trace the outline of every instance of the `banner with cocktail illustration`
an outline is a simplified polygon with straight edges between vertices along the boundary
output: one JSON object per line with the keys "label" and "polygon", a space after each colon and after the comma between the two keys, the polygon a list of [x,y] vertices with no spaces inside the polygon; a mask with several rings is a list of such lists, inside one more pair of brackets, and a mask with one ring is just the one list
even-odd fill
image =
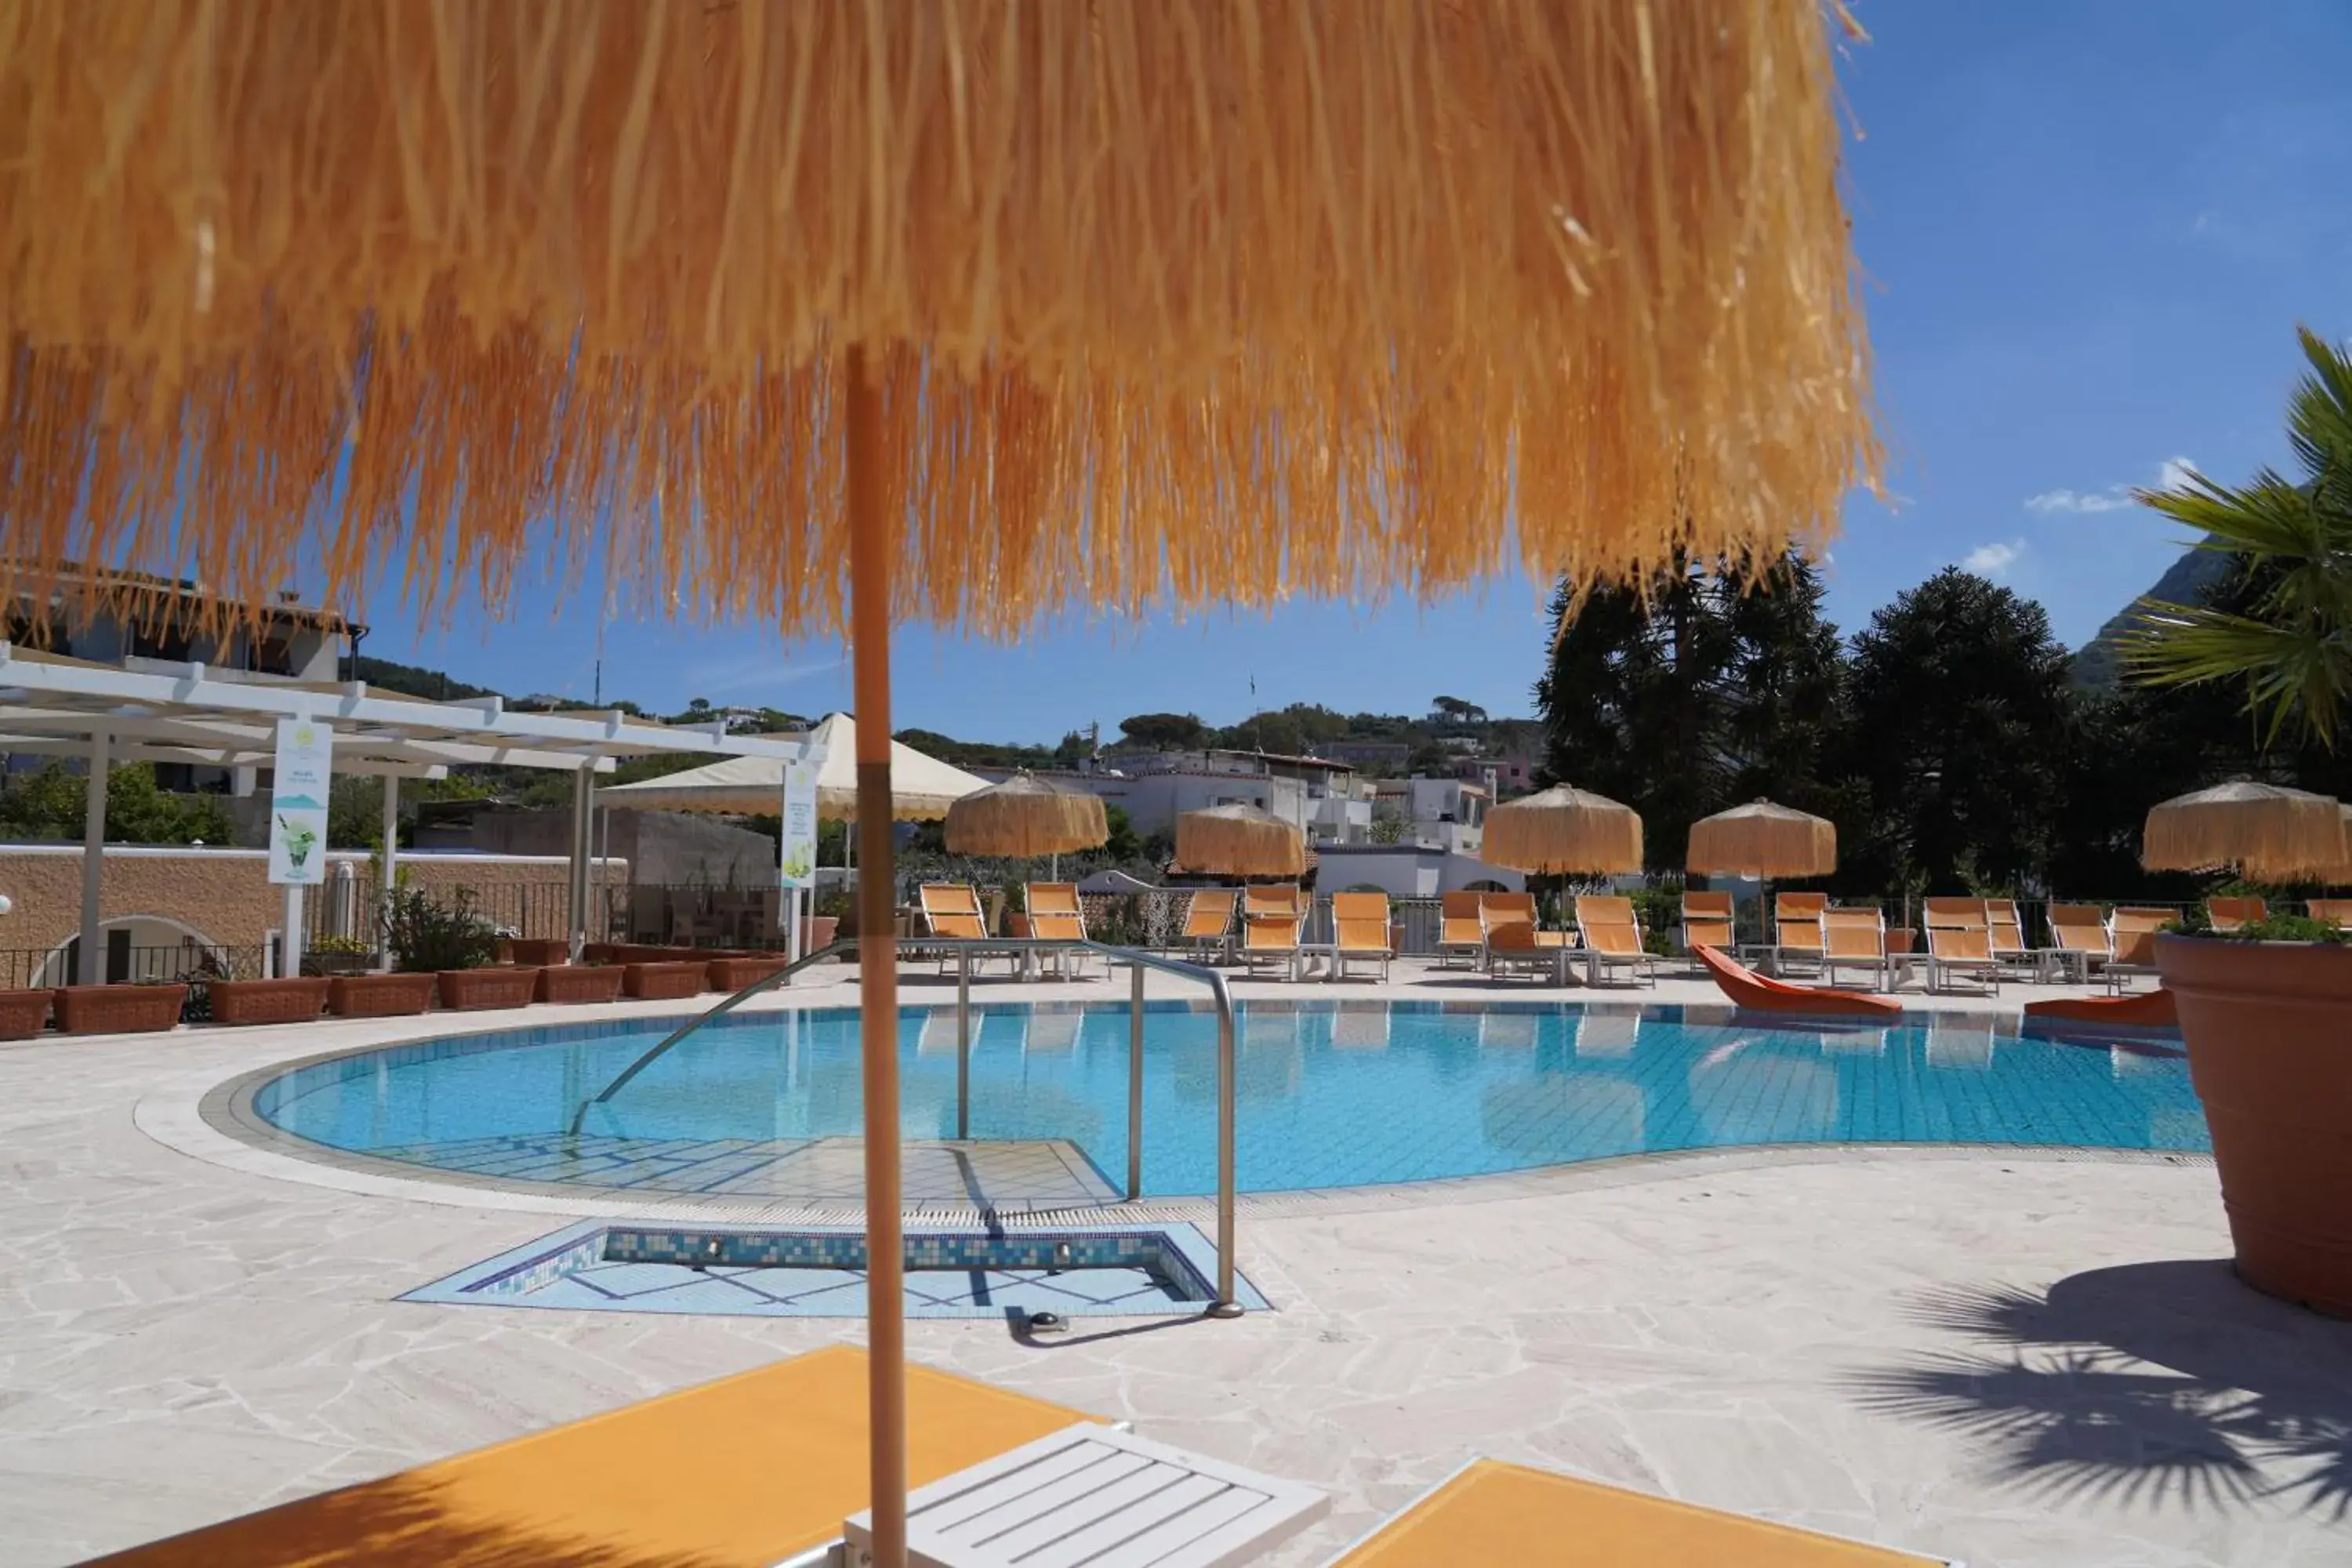
{"label": "banner with cocktail illustration", "polygon": [[331,770],[332,729],[311,720],[290,719],[278,721],[270,817],[268,880],[278,884],[315,885],[325,880],[328,807]]}
{"label": "banner with cocktail illustration", "polygon": [[794,889],[811,886],[814,879],[818,815],[818,763],[814,761],[797,761],[785,764],[782,803],[780,863],[781,887]]}

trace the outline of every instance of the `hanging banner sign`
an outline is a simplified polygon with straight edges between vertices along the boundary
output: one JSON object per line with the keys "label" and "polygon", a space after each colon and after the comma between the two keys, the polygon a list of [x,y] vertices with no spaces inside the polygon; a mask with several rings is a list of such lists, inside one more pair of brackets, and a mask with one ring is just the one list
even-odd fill
{"label": "hanging banner sign", "polygon": [[780,867],[782,888],[795,889],[811,886],[814,879],[818,814],[817,787],[819,763],[814,759],[786,763],[783,788]]}
{"label": "hanging banner sign", "polygon": [[268,879],[275,884],[316,885],[325,880],[328,808],[331,767],[332,731],[329,725],[303,718],[278,721],[272,791]]}

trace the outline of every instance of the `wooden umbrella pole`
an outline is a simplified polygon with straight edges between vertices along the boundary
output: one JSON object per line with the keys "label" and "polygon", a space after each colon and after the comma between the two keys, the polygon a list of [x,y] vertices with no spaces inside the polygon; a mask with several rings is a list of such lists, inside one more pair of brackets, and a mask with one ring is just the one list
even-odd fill
{"label": "wooden umbrella pole", "polygon": [[869,1337],[872,1560],[877,1568],[906,1568],[907,1463],[902,1234],[888,655],[892,537],[884,486],[880,394],[860,348],[848,351],[845,384],[857,793],[857,826],[863,867],[857,885]]}

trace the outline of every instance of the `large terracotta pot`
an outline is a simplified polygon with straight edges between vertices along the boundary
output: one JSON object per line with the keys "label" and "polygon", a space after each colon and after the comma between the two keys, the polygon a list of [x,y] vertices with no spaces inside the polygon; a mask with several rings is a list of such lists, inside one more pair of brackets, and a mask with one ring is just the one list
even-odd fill
{"label": "large terracotta pot", "polygon": [[47,988],[0,991],[0,1039],[23,1039],[37,1036],[46,1026],[52,1003],[53,992]]}
{"label": "large terracotta pot", "polygon": [[731,956],[709,960],[706,966],[709,987],[717,992],[731,994],[769,977],[784,968],[788,961],[782,954]]}
{"label": "large terracotta pot", "polygon": [[524,1006],[533,1001],[541,971],[537,968],[490,966],[472,969],[438,971],[436,977],[440,1006],[451,1010],[473,1010]]}
{"label": "large terracotta pot", "polygon": [[331,980],[324,975],[253,980],[213,980],[207,985],[212,1022],[226,1025],[268,1024],[317,1019],[328,1003]]}
{"label": "large terracotta pot", "polygon": [[59,1031],[69,1034],[100,1034],[165,1031],[178,1025],[189,988],[184,984],[119,984],[64,986],[52,993]]}
{"label": "large terracotta pot", "polygon": [[816,952],[835,942],[839,934],[839,918],[833,916],[805,916],[802,921],[802,952],[805,953]]}
{"label": "large terracotta pot", "polygon": [[655,963],[631,963],[624,965],[624,992],[631,997],[642,999],[677,999],[694,996],[703,989],[709,978],[708,962],[658,962]]}
{"label": "large terracotta pot", "polygon": [[2338,1317],[2352,1317],[2352,947],[2162,937],[2155,944],[2159,973],[2175,996],[2194,1082],[2209,1122],[2241,1279],[2259,1289]]}
{"label": "large terracotta pot", "polygon": [[615,965],[551,965],[540,969],[536,994],[538,1002],[552,1004],[610,1003],[619,996],[625,972]]}
{"label": "large terracotta pot", "polygon": [[391,973],[334,976],[330,982],[329,1006],[331,1013],[341,1017],[370,1017],[422,1015],[432,1005],[436,992],[436,976],[430,973]]}
{"label": "large terracotta pot", "polygon": [[514,938],[502,940],[501,945],[505,952],[501,961],[526,967],[536,967],[562,964],[569,963],[569,939],[540,939]]}

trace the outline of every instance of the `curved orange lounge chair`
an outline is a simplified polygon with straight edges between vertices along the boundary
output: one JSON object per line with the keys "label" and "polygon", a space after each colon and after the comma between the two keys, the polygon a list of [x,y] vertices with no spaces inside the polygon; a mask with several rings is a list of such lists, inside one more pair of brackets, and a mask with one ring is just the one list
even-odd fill
{"label": "curved orange lounge chair", "polygon": [[2166,989],[2158,987],[2148,992],[2113,997],[2064,997],[2027,1003],[2022,1011],[2027,1017],[2143,1026],[2178,1026],[2179,1019],[2174,996]]}
{"label": "curved orange lounge chair", "polygon": [[1896,1016],[1902,1013],[1900,1003],[1854,993],[1794,985],[1755,973],[1712,947],[1701,944],[1693,951],[1730,1001],[1740,1007],[1794,1015]]}

